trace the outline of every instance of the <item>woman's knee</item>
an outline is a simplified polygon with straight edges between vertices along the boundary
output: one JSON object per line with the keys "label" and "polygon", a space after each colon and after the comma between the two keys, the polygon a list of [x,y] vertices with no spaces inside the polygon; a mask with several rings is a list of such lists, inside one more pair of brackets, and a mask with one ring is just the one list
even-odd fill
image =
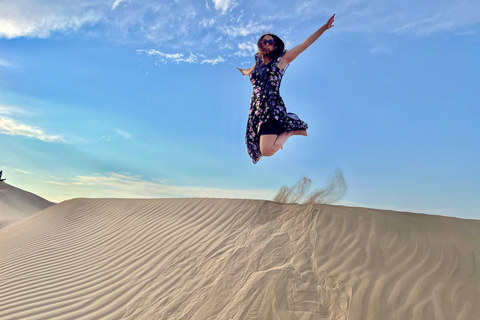
{"label": "woman's knee", "polygon": [[275,154],[278,150],[276,146],[276,142],[278,137],[277,135],[262,135],[260,138],[260,151],[263,156],[271,156]]}
{"label": "woman's knee", "polygon": [[276,150],[272,147],[264,147],[260,149],[262,156],[271,156],[275,154],[277,150]]}

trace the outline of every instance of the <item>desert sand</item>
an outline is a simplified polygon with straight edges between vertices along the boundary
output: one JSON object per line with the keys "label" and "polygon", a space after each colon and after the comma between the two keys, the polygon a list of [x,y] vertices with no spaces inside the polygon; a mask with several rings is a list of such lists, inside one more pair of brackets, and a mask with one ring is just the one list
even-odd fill
{"label": "desert sand", "polygon": [[0,230],[0,319],[116,319],[214,319],[218,320],[241,319],[300,319],[405,320],[420,319],[469,320],[480,319],[480,221],[410,213],[316,204],[283,204],[269,201],[228,199],[73,199],[55,205]]}
{"label": "desert sand", "polygon": [[8,225],[9,225],[32,215],[54,204],[51,202],[34,194],[15,187],[10,185],[2,181],[0,183],[0,230]]}

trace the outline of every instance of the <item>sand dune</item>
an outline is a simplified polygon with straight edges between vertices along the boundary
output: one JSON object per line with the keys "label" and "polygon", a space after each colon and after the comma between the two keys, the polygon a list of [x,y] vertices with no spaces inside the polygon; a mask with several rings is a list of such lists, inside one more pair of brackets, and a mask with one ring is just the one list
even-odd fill
{"label": "sand dune", "polygon": [[207,319],[211,320],[246,319],[342,319],[371,320],[420,319],[471,320],[480,318],[480,221],[339,206],[282,204],[258,200],[180,199],[133,200],[127,199],[75,199],[60,203],[0,231],[0,319]]}
{"label": "sand dune", "polygon": [[0,184],[0,229],[34,214],[54,204],[51,202],[34,194],[12,186],[2,181]]}

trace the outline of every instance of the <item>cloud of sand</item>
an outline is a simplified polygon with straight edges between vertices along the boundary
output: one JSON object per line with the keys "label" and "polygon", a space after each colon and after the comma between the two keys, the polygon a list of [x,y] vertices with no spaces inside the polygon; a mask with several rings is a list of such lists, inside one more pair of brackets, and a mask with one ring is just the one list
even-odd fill
{"label": "cloud of sand", "polygon": [[300,203],[323,204],[332,204],[342,199],[346,193],[347,189],[343,173],[340,169],[337,169],[334,176],[326,188],[315,190],[307,195],[311,185],[312,180],[304,176],[292,187],[283,186],[278,192],[274,199],[274,201],[282,203]]}

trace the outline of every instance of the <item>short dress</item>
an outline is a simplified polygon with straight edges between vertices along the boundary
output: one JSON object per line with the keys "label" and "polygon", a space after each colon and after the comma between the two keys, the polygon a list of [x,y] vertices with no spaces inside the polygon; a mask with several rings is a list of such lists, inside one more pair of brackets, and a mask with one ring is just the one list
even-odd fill
{"label": "short dress", "polygon": [[286,49],[278,58],[266,64],[262,63],[257,54],[255,54],[256,65],[250,76],[250,80],[253,86],[253,91],[250,106],[245,139],[248,153],[252,159],[252,163],[256,164],[261,157],[260,146],[260,134],[279,134],[285,131],[300,130],[304,130],[308,129],[308,124],[300,119],[296,114],[287,112],[284,102],[280,95],[279,91],[281,82],[286,69],[281,69],[276,66],[286,51]]}

